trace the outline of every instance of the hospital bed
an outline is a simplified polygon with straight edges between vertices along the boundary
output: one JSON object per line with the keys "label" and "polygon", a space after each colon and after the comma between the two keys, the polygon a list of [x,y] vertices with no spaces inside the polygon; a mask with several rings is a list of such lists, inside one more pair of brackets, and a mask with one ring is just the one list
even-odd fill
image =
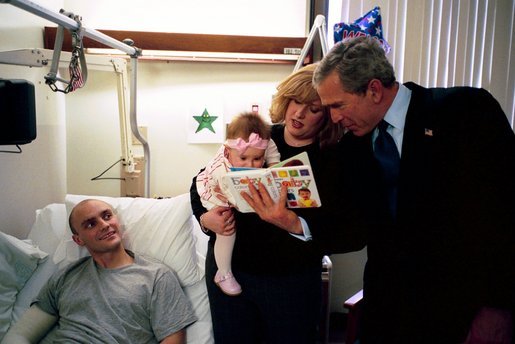
{"label": "hospital bed", "polygon": [[[205,264],[208,237],[201,230],[198,223],[192,214],[189,193],[170,198],[159,199],[76,195],[67,194],[64,203],[52,203],[36,211],[34,223],[26,240],[21,240],[0,231],[0,342],[11,325],[17,321],[52,274],[58,269],[88,254],[87,250],[73,242],[71,232],[68,226],[68,219],[71,209],[80,201],[89,198],[100,199],[112,205],[117,213],[123,229],[123,239],[125,247],[135,252],[153,257],[169,266],[175,271],[185,293],[192,305],[199,320],[186,329],[188,344],[207,344],[214,343],[210,310],[205,280]],[[320,320],[319,337],[320,342],[327,343],[329,336],[329,309],[332,263],[326,255],[323,260],[322,284],[323,290],[322,311]]]}
{"label": "hospital bed", "polygon": [[21,240],[0,232],[0,341],[8,329],[30,305],[31,301],[51,275],[59,268],[80,257],[87,255],[87,251],[73,242],[68,227],[68,215],[75,204],[86,198],[94,198],[106,201],[114,207],[121,221],[124,233],[123,238],[126,247],[137,253],[149,255],[167,264],[176,272],[182,287],[194,308],[198,321],[187,328],[187,343],[204,344],[213,343],[212,326],[208,299],[204,276],[204,265],[208,237],[202,233],[197,222],[192,216],[189,194],[183,194],[172,198],[160,199],[71,195],[67,195],[64,203],[50,204],[36,212],[36,219],[26,240]]}

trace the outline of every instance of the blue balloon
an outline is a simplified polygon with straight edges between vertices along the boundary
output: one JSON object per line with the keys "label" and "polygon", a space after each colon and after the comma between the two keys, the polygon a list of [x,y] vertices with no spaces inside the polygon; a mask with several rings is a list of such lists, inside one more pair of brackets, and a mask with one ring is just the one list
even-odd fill
{"label": "blue balloon", "polygon": [[369,36],[378,39],[386,53],[390,53],[391,47],[383,37],[382,20],[380,12],[380,7],[376,7],[350,24],[342,22],[334,25],[334,42],[336,43],[348,38],[359,36]]}

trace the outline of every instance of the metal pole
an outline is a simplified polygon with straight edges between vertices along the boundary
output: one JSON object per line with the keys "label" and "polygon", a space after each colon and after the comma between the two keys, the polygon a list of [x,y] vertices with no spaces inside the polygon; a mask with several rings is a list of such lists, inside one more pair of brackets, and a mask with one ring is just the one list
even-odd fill
{"label": "metal pole", "polygon": [[318,15],[315,19],[313,26],[308,36],[302,49],[299,57],[293,70],[294,72],[301,68],[304,61],[312,44],[316,34],[318,31],[322,50],[323,57],[325,56],[328,49],[328,45],[326,36],[327,34],[325,24],[325,17],[322,15]]}
{"label": "metal pole", "polygon": [[137,86],[137,66],[138,58],[134,56],[131,59],[131,70],[130,93],[130,117],[131,129],[133,134],[137,140],[141,142],[144,150],[145,166],[145,192],[144,196],[149,198],[150,190],[150,151],[148,143],[144,137],[140,134],[137,121],[137,94],[136,90]]}
{"label": "metal pole", "polygon": [[[25,0],[0,0],[0,3],[7,3],[55,23],[71,30],[76,30],[79,28],[79,24],[74,20],[60,13],[56,13],[45,8],[31,1]],[[132,56],[133,55],[137,54],[137,49],[117,40],[98,31],[91,29],[83,28],[84,36],[111,47],[122,51]]]}

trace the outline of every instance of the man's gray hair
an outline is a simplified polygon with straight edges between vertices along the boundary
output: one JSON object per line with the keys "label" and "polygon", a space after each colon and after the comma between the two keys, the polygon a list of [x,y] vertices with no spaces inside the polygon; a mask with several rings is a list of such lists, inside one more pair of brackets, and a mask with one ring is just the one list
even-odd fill
{"label": "man's gray hair", "polygon": [[376,38],[365,36],[359,36],[345,40],[336,44],[323,59],[319,63],[313,75],[313,84],[316,89],[334,70],[338,73],[340,81],[345,91],[350,93],[363,94],[366,92],[370,80],[377,79],[387,88],[393,86],[396,80],[393,67],[386,57],[385,52]]}

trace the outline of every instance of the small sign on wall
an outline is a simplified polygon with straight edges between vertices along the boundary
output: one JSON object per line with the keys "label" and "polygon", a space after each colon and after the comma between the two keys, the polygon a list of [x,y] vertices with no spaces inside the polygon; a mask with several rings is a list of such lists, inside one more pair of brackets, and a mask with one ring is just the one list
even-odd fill
{"label": "small sign on wall", "polygon": [[200,104],[191,106],[188,131],[188,143],[223,143],[225,135],[224,126],[224,122],[222,110],[222,104],[219,102],[211,102],[207,103],[198,103]]}

